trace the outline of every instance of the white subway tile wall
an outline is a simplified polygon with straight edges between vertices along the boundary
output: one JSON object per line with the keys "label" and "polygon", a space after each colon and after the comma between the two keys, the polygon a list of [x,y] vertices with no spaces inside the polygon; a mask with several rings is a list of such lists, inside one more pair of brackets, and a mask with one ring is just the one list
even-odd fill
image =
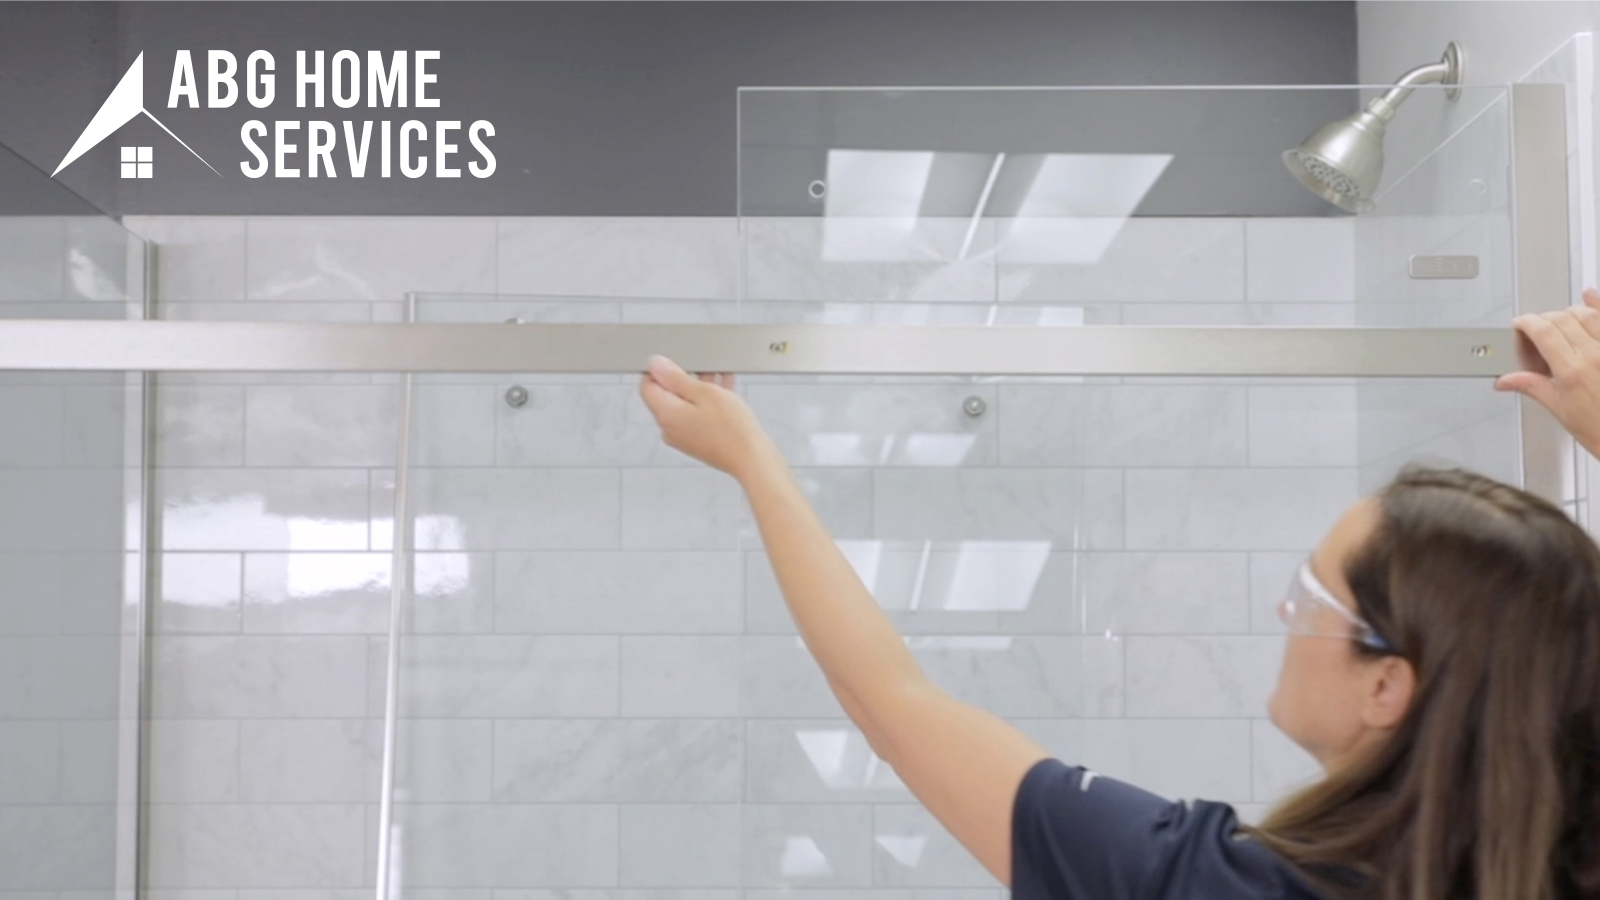
{"label": "white subway tile wall", "polygon": [[[790,623],[743,500],[732,481],[661,446],[632,376],[419,377],[410,487],[417,553],[401,651],[394,846],[405,896],[529,900],[771,899],[802,888],[812,900],[999,900],[999,885],[925,812],[844,715]],[[1061,757],[1169,796],[1227,800],[1252,818],[1314,770],[1264,717],[1283,642],[1272,608],[1292,566],[1358,494],[1360,467],[1413,445],[1364,435],[1363,385],[1335,381],[834,378],[746,378],[743,389],[855,567],[933,679],[957,696],[1010,719]],[[157,620],[151,886],[171,900],[356,897],[373,885],[385,691],[398,394],[392,376],[191,376],[163,390],[167,584]],[[132,226],[178,246],[161,270],[174,317],[396,320],[406,291],[426,291],[417,312],[426,321],[901,321],[1352,324],[1363,235],[1353,220],[1133,219],[1114,230],[1098,259],[1052,262],[1007,249],[1004,223],[957,223],[936,221],[852,256],[819,220],[635,219],[180,219],[131,220]],[[513,383],[530,389],[521,408],[502,399]]]}

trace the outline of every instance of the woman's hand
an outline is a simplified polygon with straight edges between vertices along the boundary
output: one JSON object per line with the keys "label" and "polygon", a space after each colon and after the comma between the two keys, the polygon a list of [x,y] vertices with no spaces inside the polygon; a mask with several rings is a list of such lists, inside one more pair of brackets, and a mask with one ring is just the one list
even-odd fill
{"label": "woman's hand", "polygon": [[664,356],[652,356],[640,386],[641,395],[660,427],[665,441],[669,446],[742,481],[750,468],[764,459],[777,457],[777,451],[744,401],[734,392],[735,378],[730,374],[703,374],[695,377]]}
{"label": "woman's hand", "polygon": [[1512,325],[1520,335],[1519,352],[1526,371],[1501,375],[1495,382],[1495,390],[1516,392],[1532,398],[1548,409],[1567,430],[1592,454],[1600,456],[1600,293],[1591,288],[1583,293],[1583,304],[1559,311],[1518,316]]}

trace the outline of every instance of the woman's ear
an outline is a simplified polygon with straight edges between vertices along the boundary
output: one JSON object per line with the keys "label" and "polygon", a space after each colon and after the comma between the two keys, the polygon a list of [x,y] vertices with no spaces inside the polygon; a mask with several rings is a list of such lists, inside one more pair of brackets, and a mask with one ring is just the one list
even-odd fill
{"label": "woman's ear", "polygon": [[1363,720],[1369,727],[1386,729],[1396,727],[1403,719],[1409,709],[1415,692],[1416,676],[1411,663],[1403,657],[1391,655],[1373,661],[1369,685],[1363,709]]}

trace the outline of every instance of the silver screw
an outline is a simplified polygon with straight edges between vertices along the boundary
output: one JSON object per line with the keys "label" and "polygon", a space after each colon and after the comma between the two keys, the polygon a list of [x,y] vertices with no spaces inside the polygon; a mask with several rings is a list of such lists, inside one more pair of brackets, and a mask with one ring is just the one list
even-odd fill
{"label": "silver screw", "polygon": [[1471,348],[1471,353],[1476,357],[1489,357],[1492,353],[1492,348],[1488,345],[1478,345]]}
{"label": "silver screw", "polygon": [[526,388],[520,385],[515,385],[506,390],[505,399],[508,405],[514,408],[519,408],[525,405],[529,399],[529,393]]}
{"label": "silver screw", "polygon": [[814,200],[820,200],[825,197],[827,190],[827,186],[825,182],[821,180],[814,180],[809,183],[807,190],[809,197]]}
{"label": "silver screw", "polygon": [[772,342],[769,346],[769,350],[774,353],[786,353],[788,350],[788,343],[785,341],[778,341],[776,342]]}
{"label": "silver screw", "polygon": [[976,396],[970,396],[963,402],[963,411],[970,417],[978,417],[982,415],[986,412],[987,406],[986,402],[982,397]]}

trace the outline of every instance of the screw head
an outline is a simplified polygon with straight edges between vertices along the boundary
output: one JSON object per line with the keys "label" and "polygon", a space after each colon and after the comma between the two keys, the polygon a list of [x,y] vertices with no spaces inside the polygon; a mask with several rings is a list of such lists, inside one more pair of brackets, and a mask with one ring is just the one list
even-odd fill
{"label": "screw head", "polygon": [[963,410],[969,417],[978,417],[982,415],[986,412],[987,406],[986,401],[981,397],[975,395],[967,398],[963,403]]}
{"label": "screw head", "polygon": [[529,393],[525,387],[519,385],[515,385],[506,390],[505,399],[508,405],[514,408],[519,408],[525,405],[529,399]]}

